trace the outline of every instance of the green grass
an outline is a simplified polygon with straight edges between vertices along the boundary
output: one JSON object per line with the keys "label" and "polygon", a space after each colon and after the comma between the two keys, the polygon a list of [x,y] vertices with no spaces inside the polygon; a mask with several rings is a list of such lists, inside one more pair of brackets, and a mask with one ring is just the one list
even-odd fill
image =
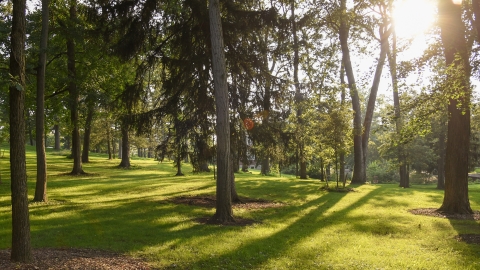
{"label": "green grass", "polygon": [[[84,169],[89,175],[75,177],[63,175],[71,170],[73,161],[51,151],[47,152],[48,167],[48,203],[30,203],[31,239],[33,247],[65,247],[105,249],[143,258],[154,267],[184,269],[480,269],[480,246],[455,241],[455,235],[466,233],[480,233],[479,222],[470,220],[450,220],[409,214],[408,209],[440,207],[444,192],[436,190],[434,185],[416,185],[406,190],[390,184],[354,186],[356,192],[343,193],[322,191],[322,182],[314,180],[299,180],[289,177],[265,177],[258,174],[241,173],[236,175],[238,192],[241,196],[266,199],[286,203],[282,208],[247,210],[233,210],[236,216],[255,219],[261,223],[245,227],[202,225],[195,222],[195,218],[213,215],[215,209],[173,204],[167,200],[176,196],[215,194],[215,181],[212,174],[192,174],[189,165],[184,166],[185,177],[176,177],[172,163],[160,163],[146,159],[132,159],[133,169],[127,170],[116,168],[120,160],[110,161],[103,155],[92,154],[90,163],[84,165]],[[8,150],[4,158],[0,158],[0,170],[3,182],[0,186],[0,250],[11,247],[11,213]],[[33,199],[35,180],[35,148],[28,147],[27,154],[29,197]],[[480,185],[470,185],[470,199],[473,210],[480,210]]]}

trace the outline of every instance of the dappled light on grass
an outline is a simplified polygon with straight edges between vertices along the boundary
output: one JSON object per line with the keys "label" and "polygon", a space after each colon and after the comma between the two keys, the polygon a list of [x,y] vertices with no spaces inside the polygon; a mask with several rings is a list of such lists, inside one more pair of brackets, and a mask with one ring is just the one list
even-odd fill
{"label": "dappled light on grass", "polygon": [[[212,174],[193,174],[189,165],[184,166],[185,177],[174,177],[175,169],[171,163],[161,163],[151,160],[136,160],[140,169],[124,170],[113,168],[118,161],[107,161],[103,156],[92,156],[92,163],[85,165],[84,170],[93,174],[82,178],[59,176],[70,169],[71,162],[61,157],[47,155],[54,160],[49,181],[49,203],[30,203],[33,248],[46,247],[91,248],[97,250],[107,250],[143,258],[153,267],[164,269],[352,269],[476,269],[480,247],[456,240],[457,235],[474,234],[478,229],[478,221],[462,221],[413,215],[407,211],[418,207],[433,208],[440,205],[443,192],[430,185],[415,185],[409,189],[400,189],[393,184],[354,186],[355,192],[328,192],[320,189],[324,184],[317,180],[301,180],[254,174],[236,174],[236,183],[239,196],[283,204],[279,207],[234,207],[234,215],[257,222],[248,226],[206,226],[195,221],[200,218],[213,216],[214,208],[199,207],[189,204],[177,204],[170,201],[176,198],[190,198],[215,195],[215,181]],[[11,234],[9,179],[0,188],[0,249],[10,248]],[[480,209],[480,185],[471,185],[472,207],[475,211]],[[29,196],[33,199],[34,176],[29,178]],[[35,157],[30,155],[29,162]]]}

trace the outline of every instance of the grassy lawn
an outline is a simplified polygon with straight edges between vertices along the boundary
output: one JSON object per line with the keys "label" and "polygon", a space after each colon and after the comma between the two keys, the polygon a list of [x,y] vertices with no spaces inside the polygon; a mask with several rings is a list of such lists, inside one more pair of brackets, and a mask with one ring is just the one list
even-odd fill
{"label": "grassy lawn", "polygon": [[[315,180],[299,180],[289,177],[261,176],[255,173],[236,174],[237,191],[241,196],[286,203],[285,207],[253,210],[235,209],[233,215],[258,220],[257,224],[248,227],[203,225],[196,222],[196,218],[214,215],[214,209],[170,203],[168,199],[179,196],[215,194],[215,181],[212,174],[192,174],[189,165],[184,166],[185,176],[176,177],[172,163],[161,163],[146,159],[132,159],[133,168],[129,170],[117,168],[120,160],[110,161],[103,155],[92,154],[90,163],[84,164],[85,176],[75,177],[64,175],[72,169],[72,161],[51,151],[47,154],[49,203],[30,203],[31,237],[32,247],[70,247],[109,250],[143,258],[155,268],[180,269],[480,269],[480,245],[460,243],[454,238],[459,234],[480,234],[480,222],[471,220],[451,220],[410,214],[408,209],[440,207],[444,192],[436,190],[434,185],[416,185],[408,189],[400,189],[394,184],[354,186],[356,192],[340,193],[321,190],[322,183]],[[0,160],[1,183],[0,188],[0,250],[11,247],[11,219],[8,149]],[[35,150],[29,146],[27,153],[29,196],[33,200],[35,181]],[[470,185],[471,209],[480,210],[480,185]]]}

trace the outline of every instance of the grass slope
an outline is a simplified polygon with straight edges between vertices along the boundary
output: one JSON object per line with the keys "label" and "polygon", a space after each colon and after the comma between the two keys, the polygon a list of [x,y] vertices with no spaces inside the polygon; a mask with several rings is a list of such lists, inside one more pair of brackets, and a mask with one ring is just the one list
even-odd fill
{"label": "grass slope", "polygon": [[[64,175],[72,169],[72,161],[51,151],[47,154],[49,203],[30,203],[31,239],[33,247],[72,247],[110,250],[144,258],[154,267],[165,269],[416,269],[480,269],[480,246],[455,241],[455,235],[466,233],[480,234],[479,222],[470,220],[451,220],[409,214],[408,209],[418,208],[439,207],[444,194],[431,185],[418,185],[406,190],[393,185],[366,185],[355,187],[356,192],[342,193],[322,191],[320,182],[312,180],[302,181],[286,177],[267,177],[256,174],[236,174],[237,190],[241,196],[266,199],[286,203],[282,208],[246,210],[240,209],[234,211],[235,215],[260,221],[261,223],[246,227],[201,225],[195,222],[195,218],[213,215],[215,209],[173,204],[167,200],[172,197],[215,193],[215,183],[212,174],[190,174],[191,167],[184,165],[185,176],[176,178],[172,163],[160,163],[146,159],[132,159],[133,168],[129,170],[117,168],[119,161],[108,161],[105,156],[92,154],[90,163],[84,165],[84,170],[91,174],[77,177]],[[8,149],[4,158],[0,158],[0,169],[2,180],[0,187],[0,250],[11,247],[11,215]],[[29,197],[33,199],[35,180],[35,148],[27,148]],[[470,185],[470,198],[473,210],[480,210],[480,185]]]}

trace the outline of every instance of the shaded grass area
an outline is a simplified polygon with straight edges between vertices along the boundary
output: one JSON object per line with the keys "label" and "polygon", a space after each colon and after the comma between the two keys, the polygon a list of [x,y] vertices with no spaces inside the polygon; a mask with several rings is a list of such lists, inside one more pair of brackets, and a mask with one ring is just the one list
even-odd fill
{"label": "shaded grass area", "polygon": [[[440,207],[444,192],[435,189],[434,185],[416,185],[409,189],[400,189],[395,184],[354,186],[355,192],[330,192],[322,190],[323,184],[315,180],[299,180],[288,177],[270,177],[246,173],[236,174],[239,196],[282,203],[284,207],[252,209],[235,209],[234,215],[259,221],[253,225],[245,227],[204,225],[197,223],[197,219],[214,215],[214,209],[174,203],[170,199],[181,196],[214,195],[215,181],[212,174],[192,174],[188,164],[184,168],[185,176],[175,177],[175,170],[170,162],[161,163],[146,159],[132,159],[133,169],[127,170],[118,168],[119,160],[110,161],[103,155],[92,154],[90,163],[84,165],[84,170],[90,174],[74,177],[63,174],[71,170],[72,160],[49,151],[47,155],[49,181],[48,186],[49,203],[30,203],[32,242],[33,247],[65,247],[103,249],[127,254],[146,259],[154,268],[166,269],[400,269],[480,269],[480,246],[459,241],[458,234],[480,234],[480,222],[472,220],[454,220],[412,215],[410,209]],[[3,182],[0,186],[0,249],[10,248],[11,238],[10,182],[8,168],[8,152],[0,161],[0,170]],[[29,186],[29,197],[33,199],[35,180],[35,157],[33,148],[28,148],[27,159]],[[480,185],[470,185],[471,204],[474,210],[480,210]]]}

